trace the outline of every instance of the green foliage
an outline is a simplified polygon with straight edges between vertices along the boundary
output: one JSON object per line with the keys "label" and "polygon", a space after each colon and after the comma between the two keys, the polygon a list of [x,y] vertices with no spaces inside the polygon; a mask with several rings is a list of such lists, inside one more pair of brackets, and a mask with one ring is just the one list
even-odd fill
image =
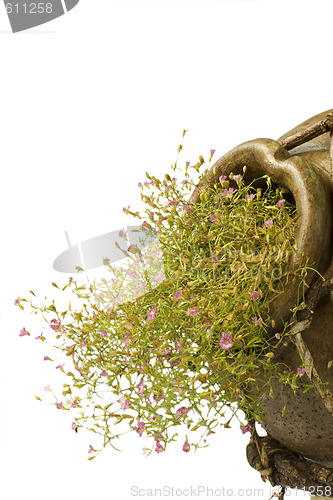
{"label": "green foliage", "polygon": [[[175,163],[163,180],[146,174],[150,182],[146,182],[141,196],[147,207],[143,214],[123,209],[143,221],[142,226],[147,232],[156,231],[158,238],[145,254],[134,247],[125,252],[129,262],[125,271],[105,263],[112,277],[99,283],[79,285],[76,281],[70,281],[62,290],[69,289],[83,303],[80,312],[73,311],[70,302],[68,310],[60,313],[54,304],[40,307],[30,304],[34,310],[59,321],[57,331],[54,326],[41,339],[49,338],[73,363],[63,395],[68,397],[61,408],[81,412],[75,419],[77,428],[93,421],[92,431],[103,436],[103,446],[114,441],[130,429],[153,438],[151,450],[162,451],[178,436],[173,430],[183,424],[194,447],[206,446],[206,437],[221,425],[228,428],[232,417],[240,418],[237,409],[243,410],[246,419],[260,418],[262,399],[272,394],[269,384],[263,392],[257,386],[257,376],[263,372],[269,382],[274,376],[294,389],[300,385],[299,375],[279,371],[273,362],[272,344],[280,345],[289,333],[288,324],[273,339],[267,336],[271,322],[269,315],[269,302],[283,291],[282,280],[289,273],[287,265],[294,250],[296,215],[294,205],[284,199],[286,190],[272,184],[269,178],[262,178],[260,188],[246,182],[246,167],[241,175],[231,175],[213,186],[205,186],[203,182],[207,168],[202,171],[205,161],[200,155],[198,163],[191,167],[187,164],[183,171]],[[189,204],[189,195],[200,180],[200,203]],[[190,177],[190,169],[200,175],[194,184]],[[306,277],[305,266],[296,272]],[[183,450],[189,451],[187,436]],[[182,174],[182,180],[175,179],[174,174]]]}

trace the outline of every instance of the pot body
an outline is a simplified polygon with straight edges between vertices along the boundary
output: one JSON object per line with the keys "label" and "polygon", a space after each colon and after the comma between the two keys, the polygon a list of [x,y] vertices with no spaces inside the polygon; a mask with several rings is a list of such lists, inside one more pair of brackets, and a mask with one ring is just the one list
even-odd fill
{"label": "pot body", "polygon": [[[244,164],[247,168],[245,179],[251,181],[266,174],[277,184],[289,188],[294,198],[298,217],[296,236],[297,249],[291,266],[297,266],[303,252],[309,257],[311,266],[321,273],[325,272],[331,262],[332,250],[332,181],[330,151],[330,134],[326,133],[288,152],[280,143],[297,132],[303,130],[325,118],[328,112],[324,112],[306,121],[283,136],[277,141],[266,139],[260,139],[242,144],[218,160],[209,171],[204,182],[211,185],[217,182],[221,175],[242,174]],[[272,437],[291,450],[322,464],[333,466],[333,415],[324,404],[324,399],[315,387],[304,393],[300,390],[295,391],[277,380],[271,382],[274,397],[267,397],[263,404],[262,425]],[[333,358],[333,304],[328,296],[320,302],[309,328],[301,334],[312,356],[315,367],[322,382],[326,383],[326,390],[333,393],[333,365],[330,370],[327,365]],[[276,330],[279,331],[284,321],[291,319],[291,310],[300,300],[300,282],[285,283],[284,291],[272,303],[270,310],[270,318],[276,322]],[[278,358],[282,370],[288,368],[293,373],[297,373],[297,369],[302,363],[295,344],[291,344]],[[262,374],[255,384],[264,394],[267,381]],[[306,287],[310,286],[316,276],[316,272],[308,272]],[[195,189],[191,198],[191,202],[198,202],[199,191]],[[306,381],[307,374],[304,373],[302,381]],[[306,293],[307,288],[302,288],[301,293]]]}
{"label": "pot body", "polygon": [[[313,388],[304,394],[300,389],[295,392],[290,388],[283,385],[276,380],[272,384],[274,397],[263,403],[262,425],[269,434],[288,448],[324,465],[333,467],[333,415],[324,404],[324,400],[319,391]],[[302,337],[313,359],[313,363],[318,373],[320,380],[325,383],[328,396],[333,395],[333,367],[328,369],[328,364],[333,358],[333,303],[329,295],[322,299],[317,308],[309,328],[302,333]],[[332,234],[330,213],[332,205],[332,168],[330,154],[330,133],[325,133],[315,139],[293,149],[289,153],[311,163],[317,174],[329,190],[326,213],[323,220],[330,230],[331,237],[329,242],[325,242],[327,256],[332,254]],[[302,362],[295,345],[291,344],[281,355],[279,362],[288,368],[295,373]],[[329,110],[307,120],[280,138],[277,142],[281,142],[296,132],[304,129],[325,118]],[[318,267],[323,272],[327,267],[328,261],[325,257]],[[285,407],[284,417],[281,415]],[[262,378],[262,388],[265,382]],[[308,377],[304,373],[303,378]]]}
{"label": "pot body", "polygon": [[[293,391],[290,386],[285,386],[277,380],[272,380],[273,397],[267,396],[262,405],[263,411],[261,424],[270,435],[286,447],[295,452],[303,455],[319,463],[333,467],[333,414],[326,408],[323,398],[315,387],[311,388],[304,394],[301,390]],[[326,390],[333,392],[333,367],[328,369],[328,364],[333,358],[333,303],[328,296],[323,299],[317,308],[309,328],[302,333],[302,337],[313,359],[313,363],[322,382],[327,383]],[[290,344],[278,359],[282,371],[288,367],[292,373],[296,373],[298,368],[302,363],[295,344]],[[258,384],[264,392],[266,380],[262,375],[258,380]],[[310,383],[305,373],[302,377],[302,382]],[[284,407],[286,411],[282,417]]]}

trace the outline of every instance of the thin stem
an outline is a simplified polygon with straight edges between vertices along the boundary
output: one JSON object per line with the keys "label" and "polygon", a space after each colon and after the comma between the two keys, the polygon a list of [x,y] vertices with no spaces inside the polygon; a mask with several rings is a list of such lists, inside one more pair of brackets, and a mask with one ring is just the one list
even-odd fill
{"label": "thin stem", "polygon": [[235,385],[245,381],[252,377],[254,375],[256,375],[260,373],[260,370],[256,370],[251,373],[242,377],[239,381],[235,381],[224,387],[214,392],[213,395],[217,395],[223,391],[224,391],[234,386]]}

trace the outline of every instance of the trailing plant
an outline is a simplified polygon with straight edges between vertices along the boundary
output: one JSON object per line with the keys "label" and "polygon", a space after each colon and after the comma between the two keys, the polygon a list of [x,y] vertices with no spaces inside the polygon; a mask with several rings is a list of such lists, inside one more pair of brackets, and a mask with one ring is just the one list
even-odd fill
{"label": "trailing plant", "polygon": [[[109,443],[116,448],[116,439],[129,430],[151,438],[151,445],[145,452],[162,452],[181,433],[181,445],[184,452],[208,445],[208,435],[215,433],[218,426],[230,427],[231,420],[238,419],[243,433],[251,429],[250,420],[260,420],[262,401],[273,396],[270,380],[276,377],[295,389],[308,390],[310,386],[301,380],[305,367],[301,365],[295,373],[271,361],[274,356],[272,346],[279,348],[290,334],[291,321],[276,333],[269,314],[270,304],[278,294],[283,293],[285,281],[300,277],[305,280],[308,269],[305,255],[303,264],[292,270],[287,267],[294,250],[297,216],[292,197],[285,188],[273,185],[268,177],[261,178],[261,187],[255,182],[246,181],[246,165],[242,174],[220,177],[219,183],[212,187],[202,185],[207,169],[202,155],[195,165],[178,166],[178,159],[163,179],[147,174],[147,181],[139,184],[146,209],[141,214],[124,207],[123,211],[143,221],[141,228],[153,242],[145,252],[132,244],[125,253],[126,263],[117,268],[105,259],[105,266],[110,272],[110,279],[80,283],[81,274],[58,289],[59,293],[70,292],[82,307],[73,309],[69,300],[67,310],[60,310],[53,300],[51,305],[37,305],[33,299],[18,298],[14,303],[23,310],[27,306],[35,313],[41,313],[45,321],[44,332],[35,338],[56,348],[56,367],[67,375],[68,379],[61,396],[46,388],[53,395],[55,408],[76,412],[72,427],[75,431],[84,426],[103,437],[100,448],[89,446],[90,459]],[[264,391],[248,390],[256,387],[256,376],[262,372],[268,381]],[[198,182],[201,187],[200,203],[188,203],[189,196]],[[302,296],[291,314],[303,307]],[[29,331],[24,327],[19,335],[30,336]],[[44,360],[54,362],[54,358],[46,354]],[[118,235],[128,241],[128,234],[123,232]],[[215,152],[211,149],[208,167]]]}

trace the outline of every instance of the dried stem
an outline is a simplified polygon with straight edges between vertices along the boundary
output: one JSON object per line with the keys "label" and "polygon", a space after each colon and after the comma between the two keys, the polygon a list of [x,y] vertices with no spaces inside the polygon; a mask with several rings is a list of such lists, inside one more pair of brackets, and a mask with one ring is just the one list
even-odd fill
{"label": "dried stem", "polygon": [[[325,133],[333,130],[333,109],[332,112],[328,113],[325,119],[318,122],[303,130],[297,132],[293,134],[280,143],[285,149],[290,150],[321,135]],[[332,151],[332,141],[331,143],[331,153]]]}

